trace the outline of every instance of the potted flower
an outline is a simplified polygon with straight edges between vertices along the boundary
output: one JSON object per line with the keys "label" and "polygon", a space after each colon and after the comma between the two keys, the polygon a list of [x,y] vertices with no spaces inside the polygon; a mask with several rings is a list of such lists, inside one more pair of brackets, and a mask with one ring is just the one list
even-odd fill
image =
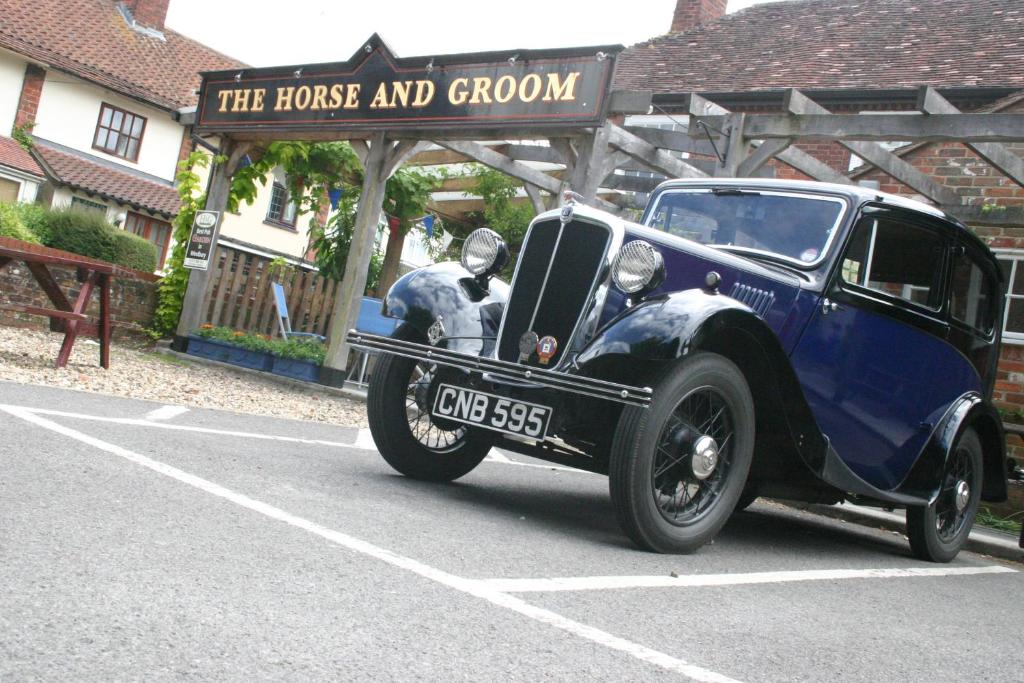
{"label": "potted flower", "polygon": [[205,324],[195,333],[189,336],[188,353],[199,357],[228,363],[250,369],[267,371],[271,369],[273,359],[271,355],[268,341],[260,336]]}

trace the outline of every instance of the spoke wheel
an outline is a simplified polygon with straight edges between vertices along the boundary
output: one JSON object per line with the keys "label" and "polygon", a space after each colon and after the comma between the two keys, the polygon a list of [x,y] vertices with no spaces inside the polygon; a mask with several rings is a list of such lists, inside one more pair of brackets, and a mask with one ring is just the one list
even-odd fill
{"label": "spoke wheel", "polygon": [[939,492],[932,504],[928,507],[907,508],[907,529],[911,547],[915,555],[921,559],[936,562],[949,562],[955,557],[966,543],[979,506],[982,480],[982,450],[980,440],[972,429],[968,429],[961,436],[945,467]]}
{"label": "spoke wheel", "polygon": [[483,460],[493,444],[494,438],[489,432],[431,416],[430,411],[442,371],[436,365],[387,354],[379,358],[368,390],[367,409],[370,428],[375,443],[383,458],[396,470],[409,477],[431,481],[452,481],[470,472]]}
{"label": "spoke wheel", "polygon": [[[716,500],[727,480],[732,459],[733,417],[727,401],[717,389],[711,386],[702,386],[693,390],[681,400],[669,417],[662,431],[654,457],[651,480],[652,492],[657,508],[666,521],[677,526],[685,526],[698,520]],[[694,465],[693,460],[704,457],[707,452],[716,461]]]}
{"label": "spoke wheel", "polygon": [[754,409],[752,395],[740,370],[729,360],[716,354],[700,353],[668,369],[657,382],[651,407],[646,410],[627,406],[620,419],[612,449],[609,486],[616,513],[624,530],[639,547],[658,552],[691,552],[710,540],[728,520],[742,492],[752,458],[754,437]]}

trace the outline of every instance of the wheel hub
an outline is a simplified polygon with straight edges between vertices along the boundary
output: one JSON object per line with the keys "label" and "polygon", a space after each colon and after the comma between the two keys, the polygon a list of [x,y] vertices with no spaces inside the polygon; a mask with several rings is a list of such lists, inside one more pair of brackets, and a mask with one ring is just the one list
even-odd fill
{"label": "wheel hub", "polygon": [[958,513],[962,513],[966,508],[970,499],[970,488],[967,482],[961,479],[956,485],[955,490],[955,505]]}
{"label": "wheel hub", "polygon": [[718,445],[712,437],[706,435],[698,438],[694,443],[690,460],[692,474],[699,480],[705,480],[713,474],[718,463],[719,457]]}

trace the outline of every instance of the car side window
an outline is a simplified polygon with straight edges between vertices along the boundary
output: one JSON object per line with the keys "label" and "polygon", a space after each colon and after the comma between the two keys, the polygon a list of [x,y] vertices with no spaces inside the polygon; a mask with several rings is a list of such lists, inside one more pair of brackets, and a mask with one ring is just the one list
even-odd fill
{"label": "car side window", "polygon": [[996,286],[993,276],[981,268],[975,259],[961,247],[954,256],[953,261],[950,302],[950,316],[966,324],[986,335],[990,334],[994,326],[996,294]]}
{"label": "car side window", "polygon": [[900,222],[886,218],[863,217],[855,228],[841,265],[841,277],[846,283],[870,289],[935,310],[941,308],[943,255],[947,240],[938,232],[916,224]]}

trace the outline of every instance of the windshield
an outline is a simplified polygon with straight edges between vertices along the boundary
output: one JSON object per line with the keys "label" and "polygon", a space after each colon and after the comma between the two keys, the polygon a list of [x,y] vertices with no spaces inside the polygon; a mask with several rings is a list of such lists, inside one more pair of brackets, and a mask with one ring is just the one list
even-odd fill
{"label": "windshield", "polygon": [[670,190],[661,194],[656,207],[649,215],[646,222],[648,226],[706,245],[768,253],[809,266],[821,260],[838,226],[845,203],[838,198],[770,191],[750,190],[726,187],[674,191]]}

